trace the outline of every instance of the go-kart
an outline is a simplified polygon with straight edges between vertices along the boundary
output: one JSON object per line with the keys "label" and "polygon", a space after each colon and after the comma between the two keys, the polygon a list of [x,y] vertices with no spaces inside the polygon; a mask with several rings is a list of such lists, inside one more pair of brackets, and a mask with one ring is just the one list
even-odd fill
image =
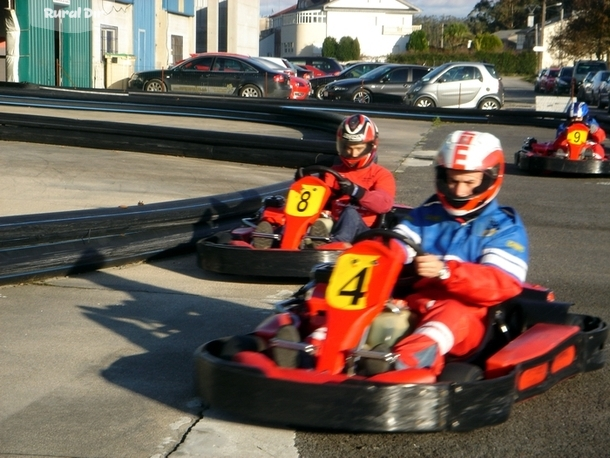
{"label": "go-kart", "polygon": [[515,164],[523,171],[536,174],[547,172],[579,174],[610,174],[610,161],[607,154],[602,159],[596,158],[594,152],[604,150],[602,146],[588,139],[589,129],[584,123],[572,123],[568,128],[564,139],[558,147],[554,146],[554,142],[537,142],[535,138],[529,137],[525,139],[521,149],[515,153]]}
{"label": "go-kart", "polygon": [[[342,243],[332,244],[328,238],[311,234],[310,230],[314,222],[321,217],[333,192],[332,188],[321,178],[325,174],[330,174],[339,180],[343,177],[332,168],[319,165],[313,165],[299,169],[299,177],[290,187],[286,196],[273,196],[265,198],[258,212],[251,217],[242,219],[242,225],[230,231],[220,232],[197,242],[198,263],[201,268],[211,272],[244,276],[265,277],[307,278],[314,264],[333,262],[344,248]],[[389,227],[399,221],[411,209],[405,206],[395,205],[390,213],[379,216],[374,227]],[[261,220],[270,221],[274,229],[273,233],[257,232],[257,225]],[[262,249],[255,246],[256,238],[268,240],[268,248]]]}
{"label": "go-kart", "polygon": [[[195,376],[198,392],[207,405],[229,412],[248,421],[299,428],[370,432],[464,431],[500,423],[507,419],[514,402],[542,393],[561,380],[579,373],[601,368],[604,363],[603,347],[608,333],[606,322],[592,316],[568,313],[571,304],[554,301],[553,293],[543,287],[528,285],[519,296],[489,309],[487,334],[478,349],[462,360],[446,360],[443,372],[436,378],[426,369],[391,369],[396,357],[390,350],[378,351],[380,341],[388,347],[410,331],[417,319],[394,298],[402,298],[412,285],[413,276],[404,264],[405,250],[397,246],[396,239],[408,244],[421,254],[419,246],[401,235],[387,230],[373,229],[359,236],[356,243],[337,257],[335,265],[317,266],[312,272],[312,279],[290,298],[276,305],[277,313],[264,320],[252,333],[213,340],[199,347],[195,353]],[[383,372],[369,370],[379,364],[389,369]]]}

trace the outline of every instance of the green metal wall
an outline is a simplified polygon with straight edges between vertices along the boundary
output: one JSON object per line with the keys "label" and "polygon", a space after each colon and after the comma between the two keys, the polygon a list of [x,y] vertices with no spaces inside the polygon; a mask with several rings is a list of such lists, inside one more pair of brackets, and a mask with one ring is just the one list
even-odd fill
{"label": "green metal wall", "polygon": [[21,81],[44,85],[55,86],[56,82],[55,76],[56,67],[61,74],[61,85],[68,87],[92,87],[92,19],[86,15],[85,10],[91,10],[91,0],[71,0],[70,5],[64,9],[74,12],[74,17],[67,17],[62,20],[62,29],[59,38],[60,60],[56,63],[55,24],[55,19],[51,17],[45,17],[45,10],[54,10],[53,0],[19,0],[16,4],[16,12],[21,29],[20,44],[19,76]]}

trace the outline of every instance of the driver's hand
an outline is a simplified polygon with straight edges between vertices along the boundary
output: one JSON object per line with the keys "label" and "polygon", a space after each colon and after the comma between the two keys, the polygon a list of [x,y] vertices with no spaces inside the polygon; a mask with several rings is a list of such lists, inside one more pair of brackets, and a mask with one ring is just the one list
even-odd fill
{"label": "driver's hand", "polygon": [[358,188],[357,187],[354,183],[349,180],[345,178],[338,180],[338,183],[341,194],[348,196],[354,196],[354,195]]}
{"label": "driver's hand", "polygon": [[416,256],[413,261],[417,274],[422,277],[429,278],[434,278],[438,277],[439,273],[444,266],[444,262],[440,258],[435,255],[426,254],[424,255]]}

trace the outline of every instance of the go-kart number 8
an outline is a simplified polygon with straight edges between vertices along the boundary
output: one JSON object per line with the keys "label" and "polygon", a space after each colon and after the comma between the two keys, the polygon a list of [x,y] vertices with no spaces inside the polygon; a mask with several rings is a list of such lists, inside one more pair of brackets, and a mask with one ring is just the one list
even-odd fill
{"label": "go-kart number 8", "polygon": [[366,298],[369,288],[373,268],[377,263],[379,256],[346,253],[339,257],[330,279],[326,292],[326,300],[329,305],[334,308],[344,310],[360,310],[366,308],[367,305]]}
{"label": "go-kart number 8", "polygon": [[320,213],[326,190],[323,186],[316,186],[303,184],[299,192],[293,189],[289,190],[285,213],[291,216],[304,217],[308,217],[316,215]]}
{"label": "go-kart number 8", "polygon": [[568,132],[567,137],[567,141],[572,144],[577,145],[579,145],[585,143],[587,139],[588,135],[588,130],[579,129]]}

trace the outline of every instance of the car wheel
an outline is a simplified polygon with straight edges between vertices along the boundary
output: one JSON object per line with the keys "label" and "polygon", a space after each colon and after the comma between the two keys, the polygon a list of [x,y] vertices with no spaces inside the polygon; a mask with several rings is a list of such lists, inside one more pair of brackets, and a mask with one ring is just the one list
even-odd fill
{"label": "car wheel", "polygon": [[367,104],[372,102],[372,97],[371,93],[367,90],[363,89],[359,89],[354,93],[352,97],[352,101],[358,103],[367,103]]}
{"label": "car wheel", "polygon": [[432,99],[428,97],[422,97],[416,101],[414,105],[417,107],[426,108],[434,108],[436,105],[433,99]]}
{"label": "car wheel", "polygon": [[262,97],[262,93],[260,89],[257,87],[253,85],[246,85],[241,89],[239,93],[240,97]]}
{"label": "car wheel", "polygon": [[490,98],[485,98],[487,99],[484,99],[479,103],[478,108],[482,110],[498,110],[500,109],[500,105],[498,101],[494,99]]}
{"label": "car wheel", "polygon": [[440,382],[464,383],[469,382],[478,381],[483,379],[483,372],[481,368],[475,365],[466,363],[456,362],[452,362],[446,364],[443,370],[437,380]]}
{"label": "car wheel", "polygon": [[322,100],[323,100],[323,91],[325,86],[324,85],[320,85],[322,86],[318,86],[314,91],[314,94],[317,99]]}
{"label": "car wheel", "polygon": [[156,79],[148,81],[145,85],[144,88],[145,91],[154,92],[164,92],[168,91],[165,85],[161,80]]}

